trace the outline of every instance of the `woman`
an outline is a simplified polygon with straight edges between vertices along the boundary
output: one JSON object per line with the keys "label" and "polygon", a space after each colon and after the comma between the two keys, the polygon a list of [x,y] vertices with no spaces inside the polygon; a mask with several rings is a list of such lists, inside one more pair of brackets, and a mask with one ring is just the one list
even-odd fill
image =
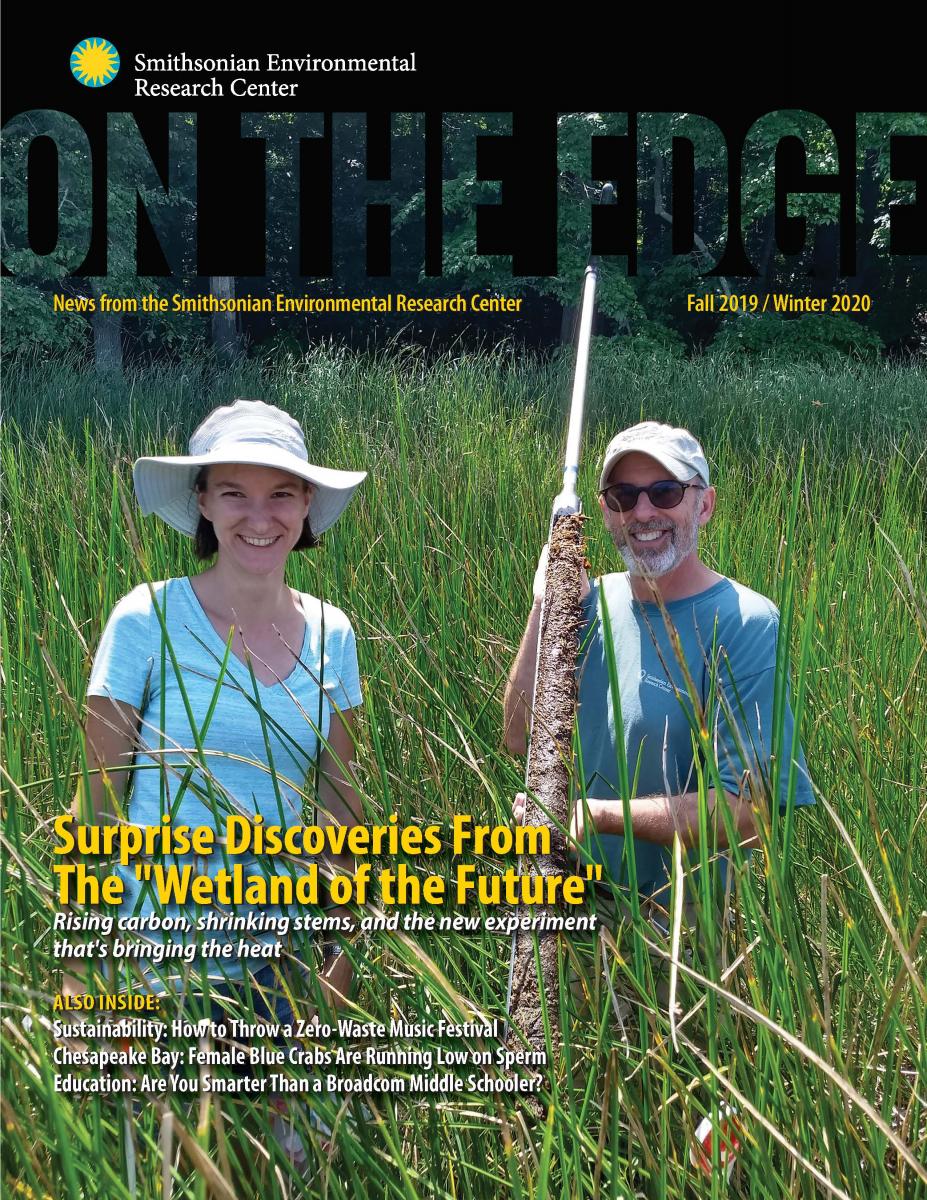
{"label": "woman", "polygon": [[[342,611],[287,586],[284,572],[290,551],[310,548],[344,509],[366,474],[311,465],[299,425],[283,411],[260,401],[238,400],[213,411],[190,437],[190,455],[138,459],[133,470],[139,506],[194,539],[197,556],[216,560],[200,574],[138,586],[117,604],[104,630],[89,679],[86,730],[89,767],[110,770],[90,777],[93,814],[78,813],[79,819],[101,821],[120,807],[128,774],[133,776],[126,816],[135,825],[159,825],[168,812],[174,825],[210,825],[220,833],[232,813],[287,827],[306,823],[302,787],[318,801],[317,823],[358,823],[362,817],[348,768],[353,746],[353,710],[361,701],[354,634]],[[210,992],[221,996],[250,983],[246,967],[262,959],[219,958],[169,961],[148,981],[157,991],[181,979],[197,991],[208,972]],[[239,862],[246,874],[285,873],[295,868],[277,859],[228,858],[221,849],[195,865],[210,875]],[[120,912],[148,915],[160,909],[131,866],[121,871],[126,893]],[[349,960],[329,941],[332,952],[322,978],[324,994],[337,1003],[352,979]],[[254,1003],[284,1022],[293,1016],[284,997],[265,998],[275,973],[268,967],[251,972],[259,987]],[[207,936],[237,945],[241,937],[274,942],[275,929],[246,934],[218,929]],[[195,919],[211,910],[170,906],[166,912]],[[191,933],[163,935],[176,944],[195,940]],[[351,859],[331,859],[332,868],[351,871]],[[224,912],[247,916],[246,905]],[[132,762],[132,772],[112,769]]]}

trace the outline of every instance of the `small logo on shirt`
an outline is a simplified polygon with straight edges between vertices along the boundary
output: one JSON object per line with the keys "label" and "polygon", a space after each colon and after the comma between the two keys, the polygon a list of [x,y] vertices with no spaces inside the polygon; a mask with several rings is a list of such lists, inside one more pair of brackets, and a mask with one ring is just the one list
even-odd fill
{"label": "small logo on shirt", "polygon": [[664,679],[662,679],[648,672],[645,668],[640,668],[639,677],[640,682],[659,689],[668,694],[674,694],[675,688]]}

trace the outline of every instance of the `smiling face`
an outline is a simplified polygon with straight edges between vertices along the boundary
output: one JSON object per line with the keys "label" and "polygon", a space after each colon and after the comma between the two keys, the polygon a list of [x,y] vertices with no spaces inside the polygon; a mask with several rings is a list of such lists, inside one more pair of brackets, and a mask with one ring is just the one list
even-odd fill
{"label": "smiling face", "polygon": [[306,481],[275,468],[240,464],[224,464],[209,468],[205,486],[197,494],[200,513],[213,524],[220,559],[232,560],[248,573],[265,574],[282,567],[288,555],[302,535],[313,489]]}
{"label": "smiling face", "polygon": [[[698,530],[711,519],[715,498],[714,488],[698,487],[686,488],[682,502],[672,510],[654,507],[646,493],[640,493],[634,508],[627,512],[615,512],[608,508],[603,497],[599,498],[605,524],[631,575],[662,579],[672,572],[682,575],[697,562]],[[671,473],[653,458],[637,451],[623,456],[610,472],[608,484],[625,483],[641,486],[672,478]],[[696,475],[692,481],[701,484]]]}

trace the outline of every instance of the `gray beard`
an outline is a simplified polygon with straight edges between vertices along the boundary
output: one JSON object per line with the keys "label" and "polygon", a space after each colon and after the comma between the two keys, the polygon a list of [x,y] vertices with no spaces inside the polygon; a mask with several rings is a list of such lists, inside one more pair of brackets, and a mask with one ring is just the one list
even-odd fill
{"label": "gray beard", "polygon": [[612,538],[631,575],[658,578],[670,572],[698,548],[698,513],[694,513],[689,527],[680,528],[674,524],[670,529],[670,543],[664,550],[657,552],[638,551],[632,550],[627,540],[628,533],[663,528],[658,519],[646,522],[633,522],[626,528],[618,528],[612,532]]}

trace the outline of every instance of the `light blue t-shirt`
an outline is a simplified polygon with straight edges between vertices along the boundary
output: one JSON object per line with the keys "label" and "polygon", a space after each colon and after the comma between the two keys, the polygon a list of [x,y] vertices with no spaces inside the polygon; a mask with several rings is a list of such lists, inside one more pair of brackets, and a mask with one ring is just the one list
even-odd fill
{"label": "light blue t-shirt", "polygon": [[[600,604],[606,604],[615,652],[624,745],[632,796],[679,794],[697,790],[690,698],[666,622],[657,603],[637,601],[632,595],[628,573],[605,575],[595,582],[583,605],[586,623],[580,634],[578,716],[584,795],[599,799],[620,799],[615,703],[611,694]],[[772,601],[732,580],[723,579],[699,594],[665,604],[701,705],[712,718],[711,731],[723,787],[732,794],[740,793],[746,771],[770,794],[776,659],[779,613]],[[793,716],[787,696],[781,720],[779,806],[787,804],[788,765],[793,756],[797,764],[794,804],[814,804],[803,752],[794,734]],[[635,861],[639,893],[651,895],[659,891],[667,904],[672,854],[667,847],[635,839]],[[613,879],[627,884],[621,835],[599,835],[602,862]]]}
{"label": "light blue t-shirt", "polygon": [[[347,710],[362,703],[354,633],[344,612],[308,594],[298,595],[307,621],[298,660],[285,680],[269,685],[252,680],[248,667],[231,654],[222,673],[227,648],[202,607],[187,577],[154,583],[153,589],[180,674],[173,667],[147,584],[140,585],[119,601],[106,623],[93,665],[86,695],[108,697],[135,706],[141,713],[140,737],[145,749],[164,753],[137,752],[126,812],[133,825],[158,825],[169,810],[174,825],[205,825],[222,831],[227,814],[262,815],[265,823],[287,827],[303,824],[307,803],[311,808],[320,733],[327,738],[333,710]],[[259,863],[246,854],[228,858],[219,850],[196,864],[212,875],[225,866],[241,863],[246,873],[290,872],[289,865],[267,856]],[[120,914],[157,911],[132,867],[120,869],[126,891]],[[211,772],[208,786],[196,755],[196,746],[181,683]],[[223,960],[221,974],[240,975],[236,960]],[[195,917],[199,911],[191,906],[185,915]],[[272,934],[257,935],[261,940],[272,941]]]}

